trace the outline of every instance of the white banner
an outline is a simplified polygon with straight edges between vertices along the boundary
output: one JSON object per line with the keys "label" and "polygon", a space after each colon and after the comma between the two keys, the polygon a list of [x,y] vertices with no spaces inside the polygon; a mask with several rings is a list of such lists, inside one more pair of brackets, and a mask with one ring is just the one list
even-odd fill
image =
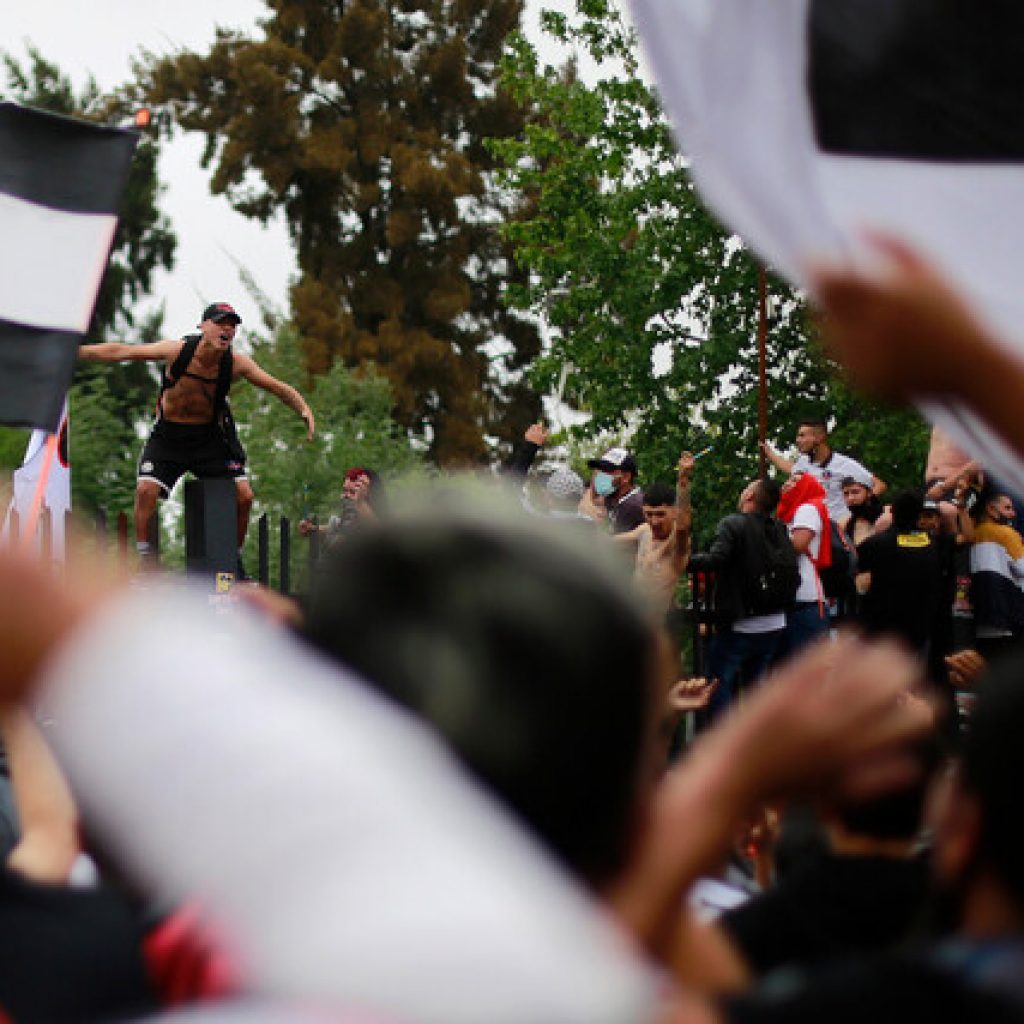
{"label": "white banner", "polygon": [[[49,511],[51,526],[51,554],[54,559],[63,560],[65,552],[65,514],[71,510],[71,475],[69,461],[69,434],[67,401],[65,399],[56,450],[51,460],[41,507]],[[11,511],[16,512],[19,520],[19,533],[23,532],[29,519],[31,509],[46,458],[46,444],[50,436],[46,431],[34,430],[30,438],[23,463],[12,476],[13,493],[2,530],[5,539],[9,539]],[[41,544],[41,524],[38,528],[35,543],[37,551]]]}

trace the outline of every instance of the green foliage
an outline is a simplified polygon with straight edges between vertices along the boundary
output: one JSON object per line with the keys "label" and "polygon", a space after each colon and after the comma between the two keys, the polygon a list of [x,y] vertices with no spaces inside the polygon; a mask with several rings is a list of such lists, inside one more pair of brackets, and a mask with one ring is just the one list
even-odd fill
{"label": "green foliage", "polygon": [[269,13],[262,23],[262,39],[220,30],[207,54],[182,52],[164,60],[149,56],[138,72],[150,103],[167,107],[176,126],[206,134],[205,164],[213,167],[211,187],[243,214],[264,221],[282,212],[289,227],[300,269],[290,295],[307,369],[324,374],[336,359],[350,367],[372,364],[391,382],[396,414],[403,425],[426,443],[434,461],[448,466],[478,462],[487,455],[486,435],[515,439],[537,413],[537,400],[520,382],[524,365],[540,350],[534,323],[500,303],[500,284],[509,274],[510,254],[495,228],[503,213],[484,136],[509,136],[521,128],[521,112],[496,82],[503,40],[519,20],[522,0],[469,3],[459,0],[356,0],[343,4],[319,0],[268,0]]}
{"label": "green foliage", "polygon": [[[503,165],[503,184],[523,202],[505,232],[530,277],[506,290],[510,306],[542,316],[551,327],[550,346],[531,368],[534,385],[554,391],[568,366],[565,401],[590,415],[582,434],[626,434],[637,452],[642,478],[671,480],[679,451],[714,447],[695,474],[694,495],[700,538],[705,541],[719,516],[733,510],[739,489],[757,472],[758,377],[757,372],[758,268],[740,240],[725,233],[702,205],[655,96],[639,75],[636,41],[615,4],[601,0],[577,0],[575,17],[547,11],[541,20],[550,38],[597,63],[598,76],[591,84],[581,81],[572,62],[561,68],[541,65],[535,48],[521,34],[512,37],[503,66],[505,85],[528,112],[523,135],[490,143]],[[784,282],[768,274],[769,437],[790,438],[801,415],[834,412],[842,428],[836,442],[851,441],[882,475],[920,480],[920,467],[909,462],[919,454],[926,430],[912,414],[882,414],[853,398],[809,339],[812,334],[804,302]]]}
{"label": "green foliage", "polygon": [[5,471],[4,476],[21,465],[27,446],[32,431],[25,429],[0,426],[0,470]]}
{"label": "green foliage", "polygon": [[[305,395],[317,418],[317,435],[311,443],[305,439],[305,427],[294,412],[267,393],[249,386],[240,386],[233,392],[232,406],[249,459],[248,465],[255,496],[252,524],[246,550],[247,565],[253,573],[257,558],[255,519],[266,511],[275,530],[282,515],[289,517],[293,526],[293,566],[301,573],[305,563],[306,542],[298,538],[294,526],[302,517],[316,514],[323,523],[338,505],[344,472],[353,465],[375,469],[385,482],[417,470],[422,461],[390,414],[393,402],[388,381],[369,367],[362,371],[350,371],[337,362],[325,373],[316,377],[311,392]],[[303,380],[302,354],[294,327],[281,327],[273,340],[255,345],[253,356],[270,374],[293,383]],[[272,579],[277,573],[277,546],[272,543]],[[301,576],[293,576],[293,585],[301,586]]]}

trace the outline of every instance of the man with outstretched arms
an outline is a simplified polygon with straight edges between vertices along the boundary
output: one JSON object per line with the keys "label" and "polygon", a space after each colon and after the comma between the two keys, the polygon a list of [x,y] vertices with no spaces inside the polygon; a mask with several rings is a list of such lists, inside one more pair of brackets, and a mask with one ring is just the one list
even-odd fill
{"label": "man with outstretched arms", "polygon": [[296,389],[266,372],[248,355],[232,351],[232,342],[241,319],[229,303],[220,302],[209,305],[203,312],[198,335],[143,344],[104,343],[81,346],[80,359],[108,363],[127,361],[160,361],[163,365],[156,421],[140,457],[135,504],[136,546],[144,558],[150,556],[149,529],[159,498],[168,497],[181,475],[188,470],[199,478],[233,478],[237,484],[239,549],[244,543],[253,496],[245,469],[246,455],[238,439],[226,398],[232,382],[240,377],[269,392],[298,413],[307,426],[309,440],[314,436],[314,413]]}

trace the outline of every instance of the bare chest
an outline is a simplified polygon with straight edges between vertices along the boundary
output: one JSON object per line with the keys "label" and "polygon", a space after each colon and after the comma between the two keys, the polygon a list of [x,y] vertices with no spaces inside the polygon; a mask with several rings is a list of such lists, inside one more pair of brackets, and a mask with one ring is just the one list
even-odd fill
{"label": "bare chest", "polygon": [[[196,424],[211,422],[214,416],[218,376],[218,365],[206,366],[193,359],[179,379],[163,392],[161,399],[161,411],[164,419],[175,422]],[[170,371],[170,363],[166,369]]]}

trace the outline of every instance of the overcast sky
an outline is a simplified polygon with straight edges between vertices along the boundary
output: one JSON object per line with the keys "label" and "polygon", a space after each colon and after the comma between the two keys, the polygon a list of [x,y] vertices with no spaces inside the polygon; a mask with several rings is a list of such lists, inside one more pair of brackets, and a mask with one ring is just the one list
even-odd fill
{"label": "overcast sky", "polygon": [[[177,337],[194,327],[201,310],[209,301],[230,300],[255,325],[255,311],[238,278],[236,260],[252,273],[262,291],[284,310],[289,279],[295,268],[284,225],[276,222],[265,228],[234,213],[224,198],[210,196],[207,172],[200,167],[201,136],[181,134],[163,148],[161,176],[168,188],[162,205],[179,239],[175,270],[159,277],[154,288],[155,301],[166,304],[165,332]],[[204,50],[212,39],[215,25],[252,29],[267,7],[257,0],[92,0],[0,0],[3,4],[3,48],[19,59],[24,58],[27,42],[36,46],[45,58],[59,65],[80,88],[91,73],[103,88],[111,88],[129,78],[131,57],[142,48],[165,54],[179,48]],[[567,8],[570,0],[546,0],[543,6]],[[535,13],[528,16],[528,29],[535,23]],[[540,2],[530,5],[534,13]]]}

